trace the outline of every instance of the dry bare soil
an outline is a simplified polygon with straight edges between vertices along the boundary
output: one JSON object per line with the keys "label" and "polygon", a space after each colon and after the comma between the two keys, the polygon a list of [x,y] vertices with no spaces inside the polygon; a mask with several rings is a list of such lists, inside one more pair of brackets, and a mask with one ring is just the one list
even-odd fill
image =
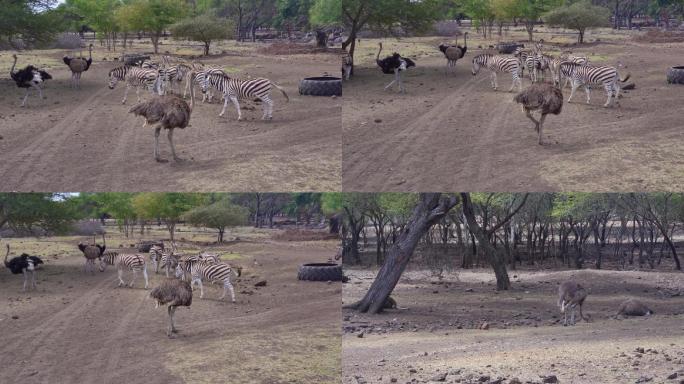
{"label": "dry bare soil", "polygon": [[[0,77],[0,177],[2,190],[31,191],[77,190],[82,191],[194,191],[338,190],[341,182],[341,98],[301,96],[297,92],[300,78],[338,72],[337,56],[329,54],[273,55],[261,54],[257,44],[242,46],[221,56],[201,61],[222,67],[237,77],[266,77],[283,87],[291,98],[289,104],[275,88],[272,93],[275,105],[272,121],[261,121],[261,104],[242,102],[244,120],[238,122],[235,108],[230,104],[224,117],[218,117],[221,107],[217,104],[198,104],[192,116],[190,127],[176,132],[174,136],[177,149],[184,162],[160,164],[153,159],[153,128],[142,128],[142,120],[127,112],[136,101],[134,92],[130,92],[126,106],[121,104],[124,88],[121,82],[113,92],[107,88],[107,72],[119,64],[111,60],[119,54],[98,49],[94,54],[95,61],[90,70],[83,74],[80,90],[69,89],[70,72],[60,59],[67,51],[33,51],[19,54],[18,66],[22,67],[30,63],[46,63],[54,79],[47,82],[44,102],[31,95],[28,108],[19,108],[24,92],[11,81],[7,69]],[[161,139],[162,157],[170,158],[168,142],[164,133]],[[0,55],[1,66],[7,68],[11,65],[11,52]]]}
{"label": "dry bare soil", "polygon": [[[335,243],[328,241],[298,242],[272,241],[268,233],[241,234],[242,241],[204,248],[222,254],[222,258],[232,264],[243,265],[245,274],[235,282],[237,304],[217,300],[222,289],[217,285],[205,285],[205,299],[200,299],[196,290],[191,308],[181,308],[176,311],[177,339],[166,337],[167,315],[165,308],[156,309],[139,275],[134,288],[116,288],[116,272],[112,267],[92,275],[83,273],[83,259],[75,245],[83,238],[12,239],[13,250],[42,255],[47,263],[38,273],[38,290],[27,293],[21,292],[21,278],[4,269],[0,273],[0,383],[243,383],[266,384],[305,383],[340,383],[341,318],[340,309],[341,288],[339,283],[300,282],[296,279],[298,264],[306,262],[321,262],[334,255]],[[180,242],[181,252],[196,252],[200,247],[189,242]],[[151,273],[151,288],[164,277]],[[132,240],[111,240],[112,246],[129,244]],[[259,280],[267,280],[265,288],[253,286]],[[182,234],[190,240],[208,240],[205,234],[203,239]]]}
{"label": "dry bare soil", "polygon": [[[355,75],[345,86],[343,125],[343,189],[359,191],[439,191],[470,190],[505,191],[595,191],[676,190],[684,188],[684,158],[680,149],[684,144],[683,127],[679,112],[684,86],[666,84],[666,72],[669,67],[682,64],[684,43],[657,43],[635,42],[629,34],[616,35],[607,33],[592,36],[590,44],[571,48],[575,54],[586,54],[592,63],[602,65],[625,64],[620,72],[623,77],[629,72],[637,89],[624,92],[619,107],[603,108],[606,98],[605,91],[598,86],[593,88],[591,105],[587,105],[584,90],[580,90],[559,116],[551,115],[546,120],[543,146],[538,145],[534,127],[507,91],[511,83],[511,76],[499,75],[499,91],[495,92],[490,84],[487,70],[474,77],[471,73],[471,59],[484,51],[476,46],[496,43],[474,39],[475,32],[471,31],[466,57],[457,63],[455,74],[445,75],[446,60],[436,47],[443,39],[438,37],[385,40],[384,56],[396,51],[416,60],[418,66],[405,72],[406,95],[382,89],[393,77],[381,73],[375,63],[378,40],[361,40]],[[537,34],[545,39],[550,53],[559,53],[557,42],[569,42],[572,37]],[[523,33],[512,33],[503,40],[523,39]],[[530,78],[524,78],[523,87],[530,85]],[[566,101],[570,91],[568,87],[563,91]]]}
{"label": "dry bare soil", "polygon": [[[513,290],[497,293],[492,273],[487,269],[447,274],[442,280],[423,271],[407,272],[393,293],[400,309],[391,309],[379,315],[358,314],[344,309],[343,368],[345,384],[370,383],[514,383],[513,378],[530,383],[555,382],[550,377],[555,375],[558,383],[680,383],[684,377],[684,275],[674,272],[606,271],[562,271],[512,272]],[[563,327],[557,303],[558,283],[572,278],[588,287],[590,292],[583,312],[591,316],[590,322],[579,322],[574,326]],[[374,271],[346,269],[351,281],[343,287],[344,304],[361,298],[374,278]],[[620,302],[629,297],[636,297],[649,305],[656,315],[642,318],[614,319]],[[489,329],[481,329],[486,322]]]}

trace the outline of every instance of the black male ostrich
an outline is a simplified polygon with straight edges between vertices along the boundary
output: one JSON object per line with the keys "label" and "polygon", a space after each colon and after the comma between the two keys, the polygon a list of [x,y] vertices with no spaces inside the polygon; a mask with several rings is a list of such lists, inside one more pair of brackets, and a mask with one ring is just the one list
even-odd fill
{"label": "black male ostrich", "polygon": [[83,72],[87,71],[92,63],[92,49],[93,45],[91,43],[89,46],[89,56],[88,60],[83,57],[75,57],[73,58],[66,56],[63,57],[63,61],[70,69],[72,73],[71,82],[71,86],[74,88],[80,88],[80,79]]}
{"label": "black male ostrich", "polygon": [[467,38],[468,32],[464,32],[464,46],[457,45],[455,46],[450,46],[442,43],[439,46],[440,51],[444,54],[447,61],[447,66],[446,70],[448,75],[449,68],[455,68],[457,60],[462,59],[465,55],[467,51]]}
{"label": "black male ostrich", "polygon": [[24,69],[14,72],[17,60],[16,54],[13,54],[14,61],[9,74],[19,88],[26,88],[26,94],[20,107],[25,107],[30,89],[34,88],[38,90],[40,98],[43,99],[42,86],[46,80],[52,79],[52,76],[45,71],[39,70],[32,65],[28,65]]}
{"label": "black male ostrich", "polygon": [[[27,284],[30,284],[30,287],[36,289],[35,276],[35,270],[39,264],[43,264],[43,260],[36,256],[31,256],[25,253],[8,261],[8,257],[10,253],[10,245],[6,244],[7,251],[4,260],[5,267],[9,269],[14,274],[24,274],[23,292],[27,290]],[[29,274],[31,275],[30,282],[29,281]]]}
{"label": "black male ostrich", "polygon": [[[518,94],[514,97],[514,101],[522,105],[523,110],[528,118],[535,123],[535,128],[538,133],[538,144],[543,145],[542,133],[543,129],[543,124],[547,114],[551,113],[557,115],[561,113],[563,102],[563,96],[561,90],[553,85],[548,83],[535,83]],[[541,111],[541,117],[538,122],[530,113],[535,110]]]}
{"label": "black male ostrich", "polygon": [[190,307],[192,302],[192,289],[190,283],[186,281],[172,278],[167,278],[162,281],[160,285],[156,287],[150,292],[150,297],[156,300],[155,309],[161,305],[168,305],[169,325],[167,336],[172,337],[172,334],[177,332],[177,331],[174,325],[174,317],[175,311],[178,306],[185,306]]}
{"label": "black male ostrich", "polygon": [[[159,162],[165,162],[168,161],[159,157],[159,136],[162,128],[168,130],[168,138],[174,160],[179,161],[180,159],[176,154],[175,147],[173,141],[173,131],[177,128],[182,129],[188,127],[195,99],[194,88],[190,87],[191,100],[189,105],[181,96],[173,95],[155,96],[151,100],[137,104],[130,109],[129,112],[145,118],[144,128],[148,124],[156,124],[155,129],[155,145],[154,152],[155,160]],[[191,71],[190,78],[194,78],[195,74]]]}
{"label": "black male ostrich", "polygon": [[390,56],[385,57],[384,59],[380,60],[380,54],[383,48],[382,43],[379,41],[379,50],[376,58],[376,62],[384,74],[395,74],[395,79],[386,86],[385,90],[389,89],[393,85],[397,83],[401,92],[405,93],[406,91],[403,85],[402,77],[401,73],[411,67],[416,66],[415,62],[408,58],[403,57],[399,54],[395,52]]}

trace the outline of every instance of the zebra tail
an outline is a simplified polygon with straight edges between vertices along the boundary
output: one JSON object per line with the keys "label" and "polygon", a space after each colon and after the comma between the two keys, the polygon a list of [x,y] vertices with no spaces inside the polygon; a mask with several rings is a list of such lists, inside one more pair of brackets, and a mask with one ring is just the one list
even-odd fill
{"label": "zebra tail", "polygon": [[289,97],[286,93],[283,88],[282,88],[276,84],[272,82],[271,83],[272,85],[279,90],[283,94],[286,99],[287,102],[289,102]]}

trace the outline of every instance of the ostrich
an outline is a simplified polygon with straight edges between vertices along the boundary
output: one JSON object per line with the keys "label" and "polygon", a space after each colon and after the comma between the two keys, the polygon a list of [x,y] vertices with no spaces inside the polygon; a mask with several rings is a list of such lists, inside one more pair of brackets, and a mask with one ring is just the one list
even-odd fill
{"label": "ostrich", "polygon": [[[5,267],[9,269],[14,274],[18,274],[22,273],[24,276],[23,292],[27,290],[27,283],[34,289],[36,288],[35,275],[35,270],[39,264],[43,264],[43,260],[36,256],[31,256],[25,253],[8,261],[8,257],[10,253],[10,245],[6,244],[7,251],[4,260]],[[29,272],[31,275],[31,282],[29,283]]]}
{"label": "ostrich", "polygon": [[72,58],[64,55],[63,59],[64,63],[69,67],[72,73],[71,82],[72,88],[80,88],[80,79],[83,72],[87,71],[92,63],[92,49],[93,45],[91,43],[89,46],[89,58],[77,57]]}
{"label": "ostrich", "polygon": [[24,69],[14,72],[17,60],[16,54],[13,54],[14,61],[9,74],[19,88],[26,88],[26,94],[20,107],[25,107],[28,98],[30,89],[34,88],[38,90],[40,98],[44,99],[42,91],[42,84],[47,80],[52,79],[51,75],[45,71],[39,70],[32,65],[28,65]]}
{"label": "ostrich", "polygon": [[384,59],[380,60],[380,54],[383,48],[382,43],[379,41],[379,50],[376,58],[376,62],[384,74],[394,74],[396,78],[385,87],[385,90],[389,89],[393,84],[397,83],[401,92],[405,93],[406,91],[403,85],[401,72],[415,66],[415,63],[411,59],[402,57],[401,55],[395,52],[393,55],[385,57]]}
{"label": "ostrich", "polygon": [[459,46],[461,45],[451,46],[444,44],[440,44],[439,47],[440,51],[444,54],[447,60],[447,66],[446,70],[448,75],[449,68],[455,68],[458,59],[462,59],[465,55],[467,51],[467,38],[468,32],[464,32],[464,43],[463,47]]}
{"label": "ostrich", "polygon": [[[159,136],[162,128],[168,130],[168,137],[173,157],[176,162],[181,160],[176,154],[173,139],[173,133],[174,129],[178,128],[182,129],[188,126],[195,100],[194,87],[190,87],[190,93],[191,99],[189,104],[178,95],[172,95],[156,96],[148,101],[140,103],[132,107],[129,112],[137,116],[141,116],[145,118],[144,128],[148,124],[156,124],[155,129],[155,138],[154,157],[157,162],[167,162],[167,160],[159,157]],[[189,76],[194,77],[194,72],[190,72]]]}
{"label": "ostrich", "polygon": [[178,306],[185,306],[190,307],[192,302],[192,289],[189,282],[172,278],[167,278],[162,281],[160,285],[156,287],[150,292],[150,297],[156,300],[155,308],[157,308],[161,305],[168,305],[169,325],[167,336],[170,337],[177,331],[174,325],[174,315],[175,311]]}
{"label": "ostrich", "polygon": [[99,269],[102,273],[104,270],[104,266],[103,262],[101,258],[106,248],[105,238],[103,233],[103,245],[96,244],[92,245],[86,243],[80,242],[78,245],[79,250],[83,253],[86,260],[84,271],[87,272],[90,266],[90,274],[94,273],[94,265],[96,259],[100,261]]}
{"label": "ostrich", "polygon": [[[535,83],[518,94],[514,97],[514,101],[522,105],[523,110],[528,118],[535,123],[535,128],[538,133],[538,141],[539,145],[543,145],[543,124],[547,114],[551,113],[557,115],[561,113],[563,102],[563,96],[561,90],[553,85],[546,83]],[[541,113],[540,121],[537,121],[530,112],[535,110],[539,110]]]}

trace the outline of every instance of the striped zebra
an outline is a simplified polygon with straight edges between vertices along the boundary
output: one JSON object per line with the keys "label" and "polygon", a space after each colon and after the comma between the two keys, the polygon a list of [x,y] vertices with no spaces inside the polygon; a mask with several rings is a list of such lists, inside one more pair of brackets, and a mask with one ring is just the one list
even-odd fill
{"label": "striped zebra", "polygon": [[224,288],[223,293],[219,299],[220,300],[224,299],[229,290],[232,302],[236,302],[233,286],[230,281],[231,273],[237,277],[241,277],[241,267],[233,268],[225,263],[213,263],[209,260],[189,261],[185,260],[180,262],[176,268],[176,277],[186,279],[189,274],[192,287],[196,282],[200,288],[200,298],[203,298],[203,280],[211,283],[222,282]]}
{"label": "striped zebra", "polygon": [[571,80],[571,93],[568,99],[568,103],[571,101],[577,88],[583,85],[587,95],[587,104],[590,104],[590,85],[602,85],[606,91],[607,95],[607,100],[603,107],[608,107],[611,103],[613,96],[617,100],[619,96],[620,88],[618,82],[625,82],[630,78],[630,73],[623,79],[619,76],[617,68],[610,66],[597,66],[581,65],[569,62],[564,62],[560,64],[560,81],[564,75]]}
{"label": "striped zebra", "polygon": [[[563,62],[569,62],[580,65],[588,65],[588,58],[584,56],[570,56],[566,54],[561,54],[561,56],[552,60],[549,64],[551,72],[553,77],[554,85],[559,86],[560,84],[560,64]],[[564,83],[563,88],[567,87],[570,80],[569,78],[566,78],[565,85]]]}
{"label": "striped zebra", "polygon": [[520,76],[520,68],[521,66],[519,60],[516,58],[500,56],[496,56],[489,54],[481,54],[474,57],[472,61],[472,73],[474,76],[478,74],[481,68],[487,68],[490,72],[490,78],[492,87],[496,90],[498,89],[497,76],[497,72],[507,73],[511,73],[512,77],[512,85],[508,92],[511,92],[517,83],[519,91],[522,87]]}
{"label": "striped zebra", "polygon": [[190,72],[192,69],[189,65],[183,64],[179,64],[170,66],[158,69],[158,74],[163,81],[162,93],[166,94],[167,90],[167,86],[170,91],[173,91],[173,85],[176,84],[178,89],[178,93],[179,95],[182,87],[182,82]]}
{"label": "striped zebra", "polygon": [[263,120],[272,119],[273,106],[274,104],[271,98],[270,93],[272,86],[281,91],[288,102],[289,98],[282,88],[268,79],[260,78],[245,80],[232,78],[227,75],[213,73],[206,76],[202,85],[202,93],[206,92],[210,86],[216,89],[223,94],[224,100],[223,108],[219,116],[224,115],[228,100],[232,101],[236,108],[238,113],[238,121],[242,120],[242,115],[238,99],[260,99],[264,104],[264,111]]}
{"label": "striped zebra", "polygon": [[155,273],[158,273],[159,265],[164,251],[164,247],[158,245],[154,245],[150,247],[149,253],[149,257],[152,264],[155,270]]}
{"label": "striped zebra", "polygon": [[175,270],[178,264],[179,260],[179,256],[176,254],[175,249],[168,249],[162,253],[160,265],[165,271],[167,277],[169,277],[169,272]]}
{"label": "striped zebra", "polygon": [[108,87],[113,90],[119,81],[126,81],[126,86],[122,104],[126,104],[127,96],[130,87],[135,87],[136,91],[137,101],[140,102],[139,89],[143,87],[147,88],[152,93],[160,91],[160,85],[158,81],[158,74],[157,70],[151,69],[146,69],[130,66],[123,66],[112,69],[109,73],[109,82]]}
{"label": "striped zebra", "polygon": [[[207,69],[202,69],[196,72],[194,77],[190,78],[189,75],[186,79],[186,84],[183,97],[185,98],[188,91],[189,91],[190,87],[196,84],[201,88],[205,81],[208,75],[213,74],[217,74],[226,75],[224,71],[218,68],[205,68]],[[207,90],[205,93],[204,91],[202,100],[203,104],[207,99],[211,103],[213,96],[211,90]]]}
{"label": "striped zebra", "polygon": [[148,277],[144,255],[136,254],[120,254],[117,252],[111,251],[107,251],[101,256],[105,266],[110,265],[116,266],[118,272],[119,286],[125,285],[123,278],[123,274],[124,268],[133,271],[133,276],[128,287],[132,287],[138,271],[141,270],[145,280],[145,289],[148,289]]}

